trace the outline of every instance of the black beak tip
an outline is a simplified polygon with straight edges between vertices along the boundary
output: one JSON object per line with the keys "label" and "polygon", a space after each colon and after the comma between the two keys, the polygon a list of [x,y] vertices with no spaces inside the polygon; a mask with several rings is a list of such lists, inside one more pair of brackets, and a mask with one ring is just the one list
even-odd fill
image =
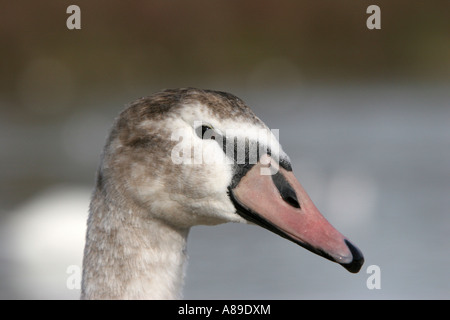
{"label": "black beak tip", "polygon": [[342,266],[352,273],[358,273],[360,270],[364,262],[364,258],[362,252],[355,246],[349,241],[345,238],[345,242],[352,254],[353,258],[351,262],[346,264],[342,264]]}

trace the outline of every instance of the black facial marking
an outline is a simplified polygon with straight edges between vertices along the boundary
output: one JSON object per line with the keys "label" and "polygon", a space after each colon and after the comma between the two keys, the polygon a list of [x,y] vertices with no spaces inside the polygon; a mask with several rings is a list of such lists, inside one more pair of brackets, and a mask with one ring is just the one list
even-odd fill
{"label": "black facial marking", "polygon": [[279,163],[280,167],[284,168],[285,170],[290,172],[292,171],[292,167],[291,164],[287,159],[283,158],[279,160]]}
{"label": "black facial marking", "polygon": [[[270,156],[272,155],[270,148],[256,141],[249,140],[248,138],[243,139],[239,139],[236,137],[227,137],[219,133],[207,124],[203,124],[195,129],[197,136],[204,140],[215,140],[222,148],[226,156],[233,161],[234,165],[233,169],[234,173],[230,187],[235,188],[243,176],[259,161],[260,157],[266,154]],[[284,200],[295,207],[299,207],[298,201],[293,190],[281,175],[275,174],[274,181],[278,181],[279,183],[277,187]],[[292,171],[291,164],[287,158],[278,159],[279,165],[287,171]],[[286,185],[290,187],[281,187]]]}

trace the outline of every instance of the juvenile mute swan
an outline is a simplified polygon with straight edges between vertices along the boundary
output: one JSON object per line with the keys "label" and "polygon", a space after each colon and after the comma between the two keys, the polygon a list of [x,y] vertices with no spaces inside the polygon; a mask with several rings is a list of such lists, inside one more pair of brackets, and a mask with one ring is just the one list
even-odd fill
{"label": "juvenile mute swan", "polygon": [[289,158],[282,150],[275,136],[240,98],[225,92],[188,88],[162,91],[131,103],[117,118],[105,145],[97,175],[96,186],[91,200],[83,262],[82,299],[174,299],[181,298],[186,258],[186,243],[189,230],[193,225],[214,225],[227,222],[255,223],[317,254],[342,265],[351,272],[359,272],[364,260],[362,254],[351,242],[330,225],[317,209],[293,174]]}

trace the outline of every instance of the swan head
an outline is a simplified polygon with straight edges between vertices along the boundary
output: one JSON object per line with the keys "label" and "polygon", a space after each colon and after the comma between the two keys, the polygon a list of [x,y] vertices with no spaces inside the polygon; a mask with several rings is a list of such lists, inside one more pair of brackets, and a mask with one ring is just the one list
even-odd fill
{"label": "swan head", "polygon": [[112,129],[104,150],[97,180],[97,192],[102,192],[131,215],[139,215],[145,219],[157,219],[178,229],[186,229],[196,225],[211,225],[228,222],[255,223],[292,241],[313,252],[342,265],[351,272],[359,272],[364,260],[361,251],[327,222],[318,210],[293,174],[290,159],[282,149],[275,134],[251,110],[242,100],[231,94],[216,91],[187,88],[166,90],[133,102],[118,116]]}

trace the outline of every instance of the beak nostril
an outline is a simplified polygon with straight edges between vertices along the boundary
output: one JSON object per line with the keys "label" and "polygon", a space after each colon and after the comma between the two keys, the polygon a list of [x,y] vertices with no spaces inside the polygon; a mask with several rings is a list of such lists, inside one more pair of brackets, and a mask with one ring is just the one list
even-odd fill
{"label": "beak nostril", "polygon": [[301,208],[296,194],[294,189],[292,187],[280,172],[276,172],[278,173],[272,175],[272,178],[273,182],[278,190],[283,200],[290,205],[295,208]]}
{"label": "beak nostril", "polygon": [[283,198],[285,201],[286,202],[292,206],[296,208],[300,208],[300,204],[298,202],[296,198],[288,197],[287,198]]}

